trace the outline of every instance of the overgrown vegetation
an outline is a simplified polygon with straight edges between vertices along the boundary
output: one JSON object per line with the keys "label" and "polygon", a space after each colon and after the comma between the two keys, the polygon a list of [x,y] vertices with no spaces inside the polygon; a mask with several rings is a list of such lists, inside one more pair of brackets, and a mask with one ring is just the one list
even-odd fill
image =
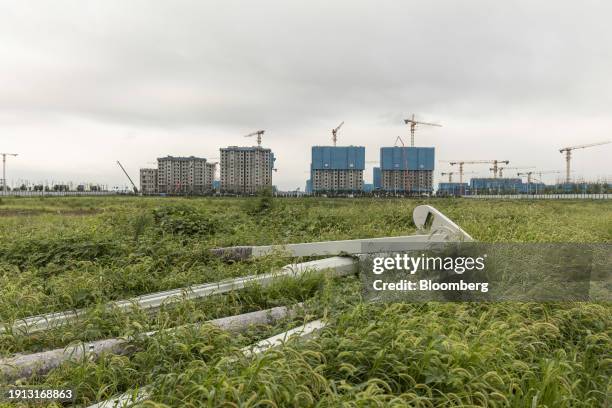
{"label": "overgrown vegetation", "polygon": [[[152,400],[164,406],[420,406],[598,407],[607,405],[610,392],[611,304],[566,303],[562,304],[468,304],[464,303],[374,304],[362,302],[358,278],[331,279],[312,274],[298,280],[286,279],[267,289],[256,287],[224,296],[215,296],[202,301],[186,301],[150,314],[139,311],[123,313],[103,307],[108,301],[232,277],[268,272],[288,262],[279,256],[229,263],[210,256],[208,249],[221,246],[280,243],[401,235],[413,233],[412,208],[426,201],[361,199],[277,199],[264,194],[250,199],[109,198],[3,199],[0,215],[0,322],[7,323],[35,314],[85,308],[88,314],[73,325],[28,336],[17,333],[0,333],[0,356],[66,346],[74,341],[136,335],[137,352],[130,356],[106,356],[99,360],[65,364],[43,378],[21,379],[21,383],[76,388],[79,404],[87,404],[145,384],[154,384]],[[612,222],[609,203],[586,201],[550,202],[448,200],[428,200],[479,240],[487,242],[611,242]],[[305,315],[235,336],[207,326],[141,339],[136,334],[306,300]],[[326,316],[330,324],[316,339],[306,342],[292,342],[255,359],[240,357],[239,348],[291,327],[308,318]]]}

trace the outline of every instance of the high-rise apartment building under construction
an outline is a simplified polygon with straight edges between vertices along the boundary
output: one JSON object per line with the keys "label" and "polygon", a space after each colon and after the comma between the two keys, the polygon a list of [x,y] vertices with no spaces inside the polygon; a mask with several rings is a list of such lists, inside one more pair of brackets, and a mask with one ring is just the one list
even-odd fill
{"label": "high-rise apartment building under construction", "polygon": [[433,191],[433,174],[435,158],[435,149],[432,147],[382,147],[380,150],[380,186],[382,190],[393,193],[402,194],[431,194]]}
{"label": "high-rise apartment building under construction", "polygon": [[365,147],[361,146],[312,146],[311,172],[309,186],[313,193],[351,193],[364,191],[363,173],[365,166]]}
{"label": "high-rise apartment building under construction", "polygon": [[247,147],[230,146],[230,147],[220,149],[220,189],[222,193],[237,194],[254,194],[263,189],[272,188],[272,174],[274,166],[274,155],[270,149],[259,146]]}

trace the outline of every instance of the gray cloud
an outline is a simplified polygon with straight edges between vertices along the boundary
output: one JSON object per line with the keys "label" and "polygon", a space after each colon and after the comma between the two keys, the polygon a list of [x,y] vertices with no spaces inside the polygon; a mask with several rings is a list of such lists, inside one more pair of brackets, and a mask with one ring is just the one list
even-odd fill
{"label": "gray cloud", "polygon": [[[479,121],[500,135],[513,129],[509,122],[529,121],[533,131],[550,143],[551,165],[560,158],[553,155],[555,146],[598,139],[612,123],[608,117],[612,102],[612,33],[607,20],[612,11],[610,3],[593,1],[574,3],[519,1],[506,2],[441,0],[425,2],[387,1],[282,2],[110,1],[0,2],[0,113],[10,119],[9,130],[27,143],[62,130],[54,116],[66,121],[88,121],[87,129],[98,129],[97,135],[120,149],[124,133],[145,134],[154,130],[191,143],[196,138],[208,137],[208,146],[228,144],[228,135],[237,135],[232,144],[241,142],[240,135],[254,128],[269,128],[267,140],[280,157],[296,148],[283,145],[290,138],[306,151],[312,143],[328,143],[328,130],[340,120],[347,120],[346,138],[375,150],[379,140],[394,140],[404,115],[414,112],[445,123],[443,137],[436,137],[436,143],[445,142],[453,156],[471,156],[475,151],[453,141],[472,133],[484,144],[491,134],[477,134]],[[303,168],[295,170],[288,165],[275,176],[283,186],[302,185]],[[162,143],[142,148],[152,158],[177,147]],[[524,149],[504,151],[515,160],[537,161],[541,155],[523,158]],[[553,134],[549,124],[568,120],[567,135]],[[34,135],[30,127],[14,124],[19,116],[36,123],[42,133]],[[587,168],[584,173],[591,176],[606,174],[603,168]],[[110,126],[126,127],[120,133],[102,132]],[[308,154],[293,165],[307,168]],[[27,151],[14,137],[8,145]],[[491,142],[490,155],[499,147]],[[69,153],[75,146],[60,147]],[[349,121],[362,127],[349,128]]]}

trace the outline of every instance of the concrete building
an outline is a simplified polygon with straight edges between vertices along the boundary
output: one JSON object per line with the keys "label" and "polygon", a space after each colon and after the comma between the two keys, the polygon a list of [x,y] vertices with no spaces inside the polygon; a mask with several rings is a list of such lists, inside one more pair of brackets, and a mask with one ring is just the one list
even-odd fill
{"label": "concrete building", "polygon": [[213,189],[213,184],[215,172],[215,164],[207,162],[206,158],[201,158],[192,156],[188,157],[180,157],[166,156],[168,157],[158,158],[157,181],[157,192],[167,194],[203,194],[210,193]]}
{"label": "concrete building", "polygon": [[521,178],[472,178],[470,181],[470,188],[473,194],[500,193],[510,193],[517,194],[522,192],[523,187]]}
{"label": "concrete building", "polygon": [[523,193],[532,194],[536,194],[543,193],[545,190],[547,186],[543,183],[539,182],[533,182],[529,183],[523,183],[521,187],[521,192]]}
{"label": "concrete building", "polygon": [[365,147],[361,146],[312,146],[311,174],[310,180],[313,193],[351,193],[363,191],[364,186],[363,177],[363,173],[365,166]]}
{"label": "concrete building", "polygon": [[220,149],[220,188],[222,193],[237,194],[254,194],[263,189],[268,188],[272,188],[272,175],[275,159],[271,149],[257,146],[251,147],[244,147],[233,146]]}
{"label": "concrete building", "polygon": [[433,174],[435,159],[435,149],[432,147],[397,147],[382,147],[380,150],[380,181],[381,189],[387,192],[412,195],[417,194],[431,194],[433,191]]}
{"label": "concrete building", "polygon": [[469,195],[470,191],[468,183],[448,182],[440,182],[438,186],[437,195],[442,196],[456,196]]}
{"label": "concrete building", "polygon": [[373,170],[373,186],[374,190],[380,190],[382,187],[382,175],[380,167],[374,167]]}
{"label": "concrete building", "polygon": [[140,168],[140,192],[144,195],[150,195],[158,193],[158,170],[154,168]]}

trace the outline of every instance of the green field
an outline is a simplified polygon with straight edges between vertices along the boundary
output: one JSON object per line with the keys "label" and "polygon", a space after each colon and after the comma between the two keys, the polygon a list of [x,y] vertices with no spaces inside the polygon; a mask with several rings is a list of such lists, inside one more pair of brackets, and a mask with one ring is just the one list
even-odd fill
{"label": "green field", "polygon": [[[0,202],[0,322],[7,324],[36,314],[86,308],[88,314],[70,326],[34,334],[0,333],[0,358],[66,346],[81,341],[133,335],[136,352],[128,356],[109,355],[97,360],[66,364],[45,376],[22,379],[19,383],[75,388],[79,404],[86,405],[146,384],[152,384],[151,400],[162,406],[273,406],[400,406],[599,407],[608,405],[612,390],[611,304],[596,303],[510,303],[472,304],[468,303],[378,304],[362,302],[359,278],[332,279],[314,273],[295,280],[285,279],[266,289],[254,286],[243,291],[199,301],[189,301],[148,314],[137,310],[126,314],[104,308],[105,302],[200,283],[267,272],[289,262],[279,255],[238,262],[225,262],[210,255],[208,249],[221,246],[301,242],[413,234],[412,209],[425,202],[439,209],[480,242],[545,242],[610,243],[612,239],[612,205],[605,201],[505,201],[366,199],[294,199],[66,198],[2,198]],[[141,338],[138,333],[170,327],[305,301],[304,311],[295,319],[231,335],[206,325],[179,330],[174,334]],[[292,342],[256,358],[242,357],[238,349],[317,317],[325,317],[330,325],[311,341]]]}

